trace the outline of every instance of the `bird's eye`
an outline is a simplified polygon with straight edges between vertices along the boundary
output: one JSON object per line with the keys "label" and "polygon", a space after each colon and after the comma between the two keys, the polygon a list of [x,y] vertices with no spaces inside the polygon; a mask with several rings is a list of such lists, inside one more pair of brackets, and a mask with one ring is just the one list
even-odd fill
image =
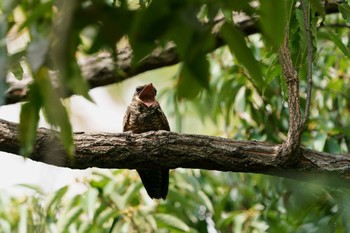
{"label": "bird's eye", "polygon": [[158,89],[154,88],[153,87],[155,95],[157,95],[157,90]]}
{"label": "bird's eye", "polygon": [[143,86],[138,86],[136,89],[137,92],[139,92],[143,90]]}

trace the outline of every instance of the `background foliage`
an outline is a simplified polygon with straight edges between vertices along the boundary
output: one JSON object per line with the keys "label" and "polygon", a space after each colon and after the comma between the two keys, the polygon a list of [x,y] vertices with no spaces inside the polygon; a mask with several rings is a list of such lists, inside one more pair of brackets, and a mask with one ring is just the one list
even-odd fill
{"label": "background foliage", "polygon": [[[167,0],[139,1],[105,1],[101,0],[69,1],[37,0],[7,1],[1,3],[0,32],[0,90],[3,94],[7,88],[7,75],[23,80],[28,74],[33,77],[29,99],[22,106],[20,121],[22,154],[27,155],[31,152],[40,110],[44,112],[47,122],[61,131],[61,138],[68,152],[73,153],[71,127],[67,110],[59,98],[66,93],[75,93],[90,99],[87,85],[80,72],[77,60],[84,54],[92,55],[102,50],[107,50],[114,53],[118,41],[128,40],[133,50],[133,62],[135,66],[156,47],[165,47],[170,40],[174,42],[182,62],[173,77],[172,84],[160,91],[160,98],[166,102],[167,111],[176,119],[176,132],[192,131],[189,122],[199,118],[207,134],[246,140],[265,140],[280,143],[286,138],[288,127],[288,112],[286,106],[286,89],[277,55],[277,49],[283,37],[285,23],[289,20],[290,44],[294,65],[302,78],[301,93],[305,92],[306,62],[306,41],[302,13],[298,1],[263,0],[255,1],[196,0],[192,1]],[[126,170],[108,171],[95,170],[93,177],[83,181],[88,188],[83,194],[68,195],[69,187],[63,187],[49,197],[37,187],[30,187],[32,194],[20,198],[0,194],[0,228],[2,232],[252,232],[350,232],[350,200],[346,191],[275,178],[262,175],[222,173],[211,171],[187,170],[178,169],[171,174],[169,195],[166,201],[154,202],[147,197],[136,174]],[[340,13],[327,15],[323,7],[328,1],[306,0],[310,12],[314,51],[314,88],[310,122],[303,136],[303,145],[317,150],[335,153],[348,152],[350,143],[349,116],[350,111],[349,76],[350,41],[348,35],[350,15],[349,1],[337,3]],[[256,18],[260,33],[246,38],[232,18],[232,12],[240,12],[246,16]],[[220,18],[224,19],[220,32],[213,33],[214,27]],[[218,36],[227,45],[212,52],[218,42]],[[52,69],[59,70],[54,83],[50,74]],[[301,105],[305,106],[305,97],[303,93]]]}

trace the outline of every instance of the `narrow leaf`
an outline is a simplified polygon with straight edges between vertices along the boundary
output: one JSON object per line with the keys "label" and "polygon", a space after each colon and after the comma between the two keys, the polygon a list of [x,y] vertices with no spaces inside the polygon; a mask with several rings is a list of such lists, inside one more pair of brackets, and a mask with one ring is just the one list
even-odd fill
{"label": "narrow leaf", "polygon": [[185,232],[189,232],[190,230],[189,226],[184,222],[180,219],[176,217],[169,214],[167,214],[159,213],[155,215],[156,220],[162,223],[168,227],[180,230]]}
{"label": "narrow leaf", "polygon": [[327,134],[325,132],[321,132],[317,134],[314,140],[314,149],[319,151],[323,151],[327,138]]}
{"label": "narrow leaf", "polygon": [[278,48],[281,43],[283,39],[284,34],[284,30],[286,23],[286,10],[285,1],[277,0],[260,0],[260,13],[261,17],[260,21],[262,29],[267,41],[275,48]]}
{"label": "narrow leaf", "polygon": [[5,102],[4,98],[7,87],[7,83],[6,81],[8,70],[8,59],[7,52],[6,39],[6,35],[8,28],[8,26],[7,17],[0,15],[0,107]]}
{"label": "narrow leaf", "polygon": [[188,99],[192,99],[197,96],[201,89],[199,84],[191,74],[191,73],[187,67],[183,66],[181,70],[180,74],[178,77],[178,98],[180,99],[184,98]]}
{"label": "narrow leaf", "polygon": [[84,198],[83,199],[83,204],[86,211],[87,215],[89,221],[92,222],[94,215],[96,203],[97,202],[98,192],[96,189],[89,189],[85,194]]}
{"label": "narrow leaf", "polygon": [[46,205],[46,212],[55,211],[56,211],[56,207],[61,203],[62,199],[62,197],[66,194],[68,190],[68,186],[64,186],[54,193],[52,197],[49,198],[49,200]]}
{"label": "narrow leaf", "polygon": [[58,224],[58,228],[59,228],[58,232],[69,232],[67,231],[66,231],[79,217],[83,212],[83,209],[80,207],[82,206],[76,206],[69,210],[68,213],[66,213],[60,217]]}
{"label": "narrow leaf", "polygon": [[313,9],[321,15],[324,15],[325,13],[324,7],[320,0],[310,0],[311,5]]}
{"label": "narrow leaf", "polygon": [[350,6],[348,4],[344,3],[343,4],[339,4],[338,7],[338,9],[344,19],[349,23],[350,23]]}
{"label": "narrow leaf", "polygon": [[331,30],[327,30],[328,33],[327,33],[323,35],[327,37],[334,42],[337,47],[341,50],[343,54],[349,58],[350,58],[350,52],[348,48],[342,41],[340,37]]}
{"label": "narrow leaf", "polygon": [[43,101],[43,108],[44,112],[47,116],[48,122],[52,125],[60,128],[60,133],[61,139],[68,155],[72,156],[74,153],[74,147],[73,142],[72,129],[66,108],[64,107],[50,81],[47,68],[42,67],[34,76],[35,81],[38,85]]}
{"label": "narrow leaf", "polygon": [[262,88],[264,83],[262,77],[260,67],[252,52],[248,47],[243,36],[242,32],[235,27],[226,23],[222,26],[221,31],[222,35],[227,43],[229,47],[231,52],[236,58],[247,70],[253,80],[253,82],[257,87]]}
{"label": "narrow leaf", "polygon": [[36,131],[38,126],[39,118],[39,113],[41,106],[41,101],[40,96],[38,93],[37,85],[36,87],[33,83],[30,87],[30,91],[31,95],[29,97],[29,101],[23,104],[21,108],[20,117],[19,134],[19,138],[21,145],[21,149],[20,153],[25,156],[28,156],[33,151],[33,147],[36,136]]}
{"label": "narrow leaf", "polygon": [[31,13],[32,14],[28,14],[28,16],[24,22],[23,22],[19,28],[19,31],[33,24],[33,22],[35,22],[39,21],[39,19],[43,17],[44,14],[47,14],[48,11],[52,10],[52,8],[54,1],[50,0],[52,1],[47,1],[43,3],[39,4],[35,4],[35,7]]}

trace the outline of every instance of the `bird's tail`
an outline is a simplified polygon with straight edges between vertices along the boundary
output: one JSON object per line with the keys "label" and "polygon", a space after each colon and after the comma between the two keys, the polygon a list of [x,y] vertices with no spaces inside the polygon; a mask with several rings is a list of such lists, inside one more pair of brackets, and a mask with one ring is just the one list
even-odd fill
{"label": "bird's tail", "polygon": [[138,173],[141,178],[143,184],[148,194],[151,198],[159,199],[161,198],[165,200],[167,195],[169,182],[169,170],[165,169],[167,170],[137,170]]}

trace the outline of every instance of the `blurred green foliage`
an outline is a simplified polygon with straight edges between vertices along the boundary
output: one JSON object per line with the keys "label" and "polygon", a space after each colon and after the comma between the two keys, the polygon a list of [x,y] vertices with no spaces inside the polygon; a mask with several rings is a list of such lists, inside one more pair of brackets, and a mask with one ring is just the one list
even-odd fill
{"label": "blurred green foliage", "polygon": [[[90,99],[87,85],[81,75],[77,61],[79,54],[92,54],[106,49],[114,53],[117,42],[127,38],[133,49],[133,64],[137,65],[153,49],[164,46],[170,41],[174,42],[182,62],[173,78],[173,85],[160,90],[160,98],[167,103],[165,107],[176,120],[176,132],[192,132],[187,123],[189,116],[201,121],[204,127],[210,124],[209,134],[243,140],[265,140],[280,143],[287,137],[288,119],[286,88],[277,56],[277,49],[283,37],[285,21],[289,21],[290,45],[293,62],[301,78],[301,106],[305,107],[306,71],[306,38],[301,9],[297,1],[266,0],[258,1],[195,0],[191,1],[177,0],[116,0],[112,1],[96,0],[71,1],[35,0],[12,1],[0,0],[0,91],[2,95],[6,89],[5,80],[8,73],[21,80],[27,71],[33,77],[29,99],[22,107],[20,122],[22,153],[27,156],[31,152],[40,109],[54,129],[60,129],[62,140],[68,152],[73,153],[70,122],[66,109],[59,98],[66,93],[75,93]],[[261,175],[178,169],[171,173],[169,196],[166,201],[153,202],[148,198],[135,172],[123,170],[112,171],[96,170],[92,178],[84,181],[87,188],[82,194],[69,194],[69,187],[64,187],[49,196],[37,187],[28,187],[33,193],[19,197],[8,196],[5,192],[0,195],[0,232],[248,232],[350,232],[350,201],[348,192],[341,189],[335,189]],[[338,3],[339,14],[326,15],[323,6],[323,1],[311,0],[307,2],[311,16],[311,27],[314,53],[313,92],[310,121],[301,141],[305,147],[336,154],[348,152],[350,143],[350,96],[348,92],[350,71],[350,42],[348,32],[350,10],[349,1]],[[258,19],[260,34],[247,37],[240,31],[232,17],[233,10]],[[213,34],[214,26],[220,17],[225,18],[221,32]],[[209,53],[216,45],[218,35],[222,36],[223,42],[228,45]],[[53,68],[60,71],[54,83],[48,74]],[[57,93],[55,88],[57,84],[62,88]]]}
{"label": "blurred green foliage", "polygon": [[171,174],[169,193],[166,201],[154,202],[147,196],[135,171],[117,170],[96,170],[90,179],[84,181],[87,190],[78,194],[69,194],[69,187],[64,187],[49,196],[39,189],[41,188],[26,186],[31,190],[30,194],[17,198],[9,196],[4,193],[0,196],[0,230],[5,233],[18,232],[147,232],[233,232],[237,233],[250,232],[325,232],[349,232],[350,204],[349,192],[341,190],[329,189],[305,183],[260,175],[246,175],[196,170],[178,169]]}

